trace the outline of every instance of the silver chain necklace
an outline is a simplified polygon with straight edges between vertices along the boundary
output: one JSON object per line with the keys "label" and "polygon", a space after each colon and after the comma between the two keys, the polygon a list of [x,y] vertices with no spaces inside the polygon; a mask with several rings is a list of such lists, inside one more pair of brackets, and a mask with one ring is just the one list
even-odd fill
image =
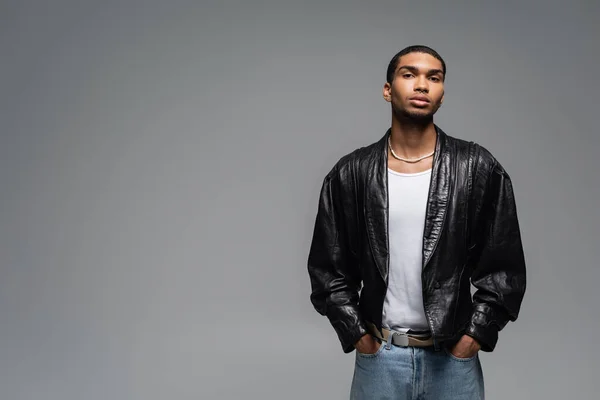
{"label": "silver chain necklace", "polygon": [[393,156],[397,159],[406,162],[411,163],[415,163],[432,156],[435,152],[435,150],[429,154],[423,156],[418,158],[412,159],[408,159],[400,157],[396,155],[392,148],[391,143],[391,136],[388,136],[388,146]]}

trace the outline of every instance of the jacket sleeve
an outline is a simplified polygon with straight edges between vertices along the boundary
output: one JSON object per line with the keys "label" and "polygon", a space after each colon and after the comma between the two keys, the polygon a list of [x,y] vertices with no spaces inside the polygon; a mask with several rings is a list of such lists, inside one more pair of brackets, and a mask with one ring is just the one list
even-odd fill
{"label": "jacket sleeve", "polygon": [[487,188],[482,206],[479,237],[472,251],[474,259],[474,268],[470,280],[477,290],[473,295],[473,305],[471,317],[465,333],[475,338],[481,345],[481,350],[491,352],[495,348],[498,338],[498,333],[509,322],[517,319],[526,286],[526,269],[511,178],[496,160],[486,184]]}
{"label": "jacket sleeve", "polygon": [[361,281],[355,258],[349,248],[345,220],[340,206],[341,202],[336,188],[338,181],[335,175],[328,174],[323,181],[319,197],[318,207],[308,259],[308,269],[312,291],[310,297],[311,302],[318,313],[327,317],[336,332],[344,353],[349,353],[354,349],[354,345],[367,331],[365,324],[360,315],[358,304]]}

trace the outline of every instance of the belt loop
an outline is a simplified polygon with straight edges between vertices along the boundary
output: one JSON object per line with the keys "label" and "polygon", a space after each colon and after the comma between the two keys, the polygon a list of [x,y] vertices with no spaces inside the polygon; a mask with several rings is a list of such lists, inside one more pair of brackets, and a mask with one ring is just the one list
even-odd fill
{"label": "belt loop", "polygon": [[386,349],[389,350],[391,349],[391,346],[395,332],[394,332],[390,330],[388,336],[386,344]]}

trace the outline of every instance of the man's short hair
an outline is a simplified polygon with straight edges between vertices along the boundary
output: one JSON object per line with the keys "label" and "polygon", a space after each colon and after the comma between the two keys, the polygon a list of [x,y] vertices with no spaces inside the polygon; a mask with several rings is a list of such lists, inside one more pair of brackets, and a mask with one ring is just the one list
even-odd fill
{"label": "man's short hair", "polygon": [[430,55],[437,59],[441,62],[442,66],[443,74],[444,74],[443,78],[445,81],[446,73],[446,65],[444,61],[440,55],[436,51],[431,48],[427,46],[421,45],[413,45],[405,48],[398,52],[391,60],[388,66],[387,71],[386,78],[387,82],[391,84],[393,80],[395,71],[398,65],[399,59],[404,55],[411,53],[425,53]]}

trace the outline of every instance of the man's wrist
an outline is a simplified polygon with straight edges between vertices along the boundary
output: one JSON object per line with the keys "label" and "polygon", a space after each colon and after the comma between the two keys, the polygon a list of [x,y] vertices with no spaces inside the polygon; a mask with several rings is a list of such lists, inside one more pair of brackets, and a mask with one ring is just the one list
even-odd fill
{"label": "man's wrist", "polygon": [[366,333],[360,337],[354,344],[354,346],[355,348],[365,341],[368,336],[370,336],[370,334],[368,333]]}
{"label": "man's wrist", "polygon": [[465,335],[472,343],[476,344],[479,349],[481,349],[481,344],[478,339],[469,334],[465,334]]}

